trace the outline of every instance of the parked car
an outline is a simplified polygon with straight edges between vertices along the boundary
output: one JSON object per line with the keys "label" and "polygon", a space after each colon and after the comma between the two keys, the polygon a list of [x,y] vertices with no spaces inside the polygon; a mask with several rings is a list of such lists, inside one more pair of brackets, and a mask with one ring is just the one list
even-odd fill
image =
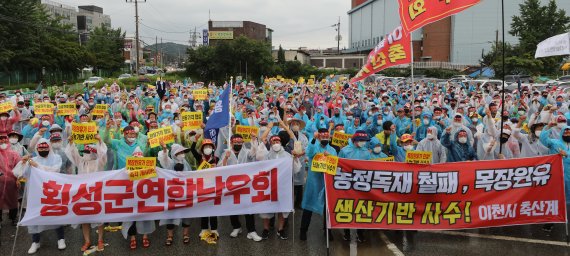
{"label": "parked car", "polygon": [[103,78],[94,76],[89,78],[82,83],[85,85],[94,85],[100,81],[104,80]]}
{"label": "parked car", "polygon": [[124,79],[130,78],[133,76],[130,74],[124,73],[126,74],[121,74],[118,78],[119,80]]}

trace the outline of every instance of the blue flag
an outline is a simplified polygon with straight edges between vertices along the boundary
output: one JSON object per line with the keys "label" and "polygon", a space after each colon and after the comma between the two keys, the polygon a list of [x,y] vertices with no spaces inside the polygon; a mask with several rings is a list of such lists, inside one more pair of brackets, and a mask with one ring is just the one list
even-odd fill
{"label": "blue flag", "polygon": [[209,134],[209,130],[214,129],[218,129],[222,127],[228,126],[229,122],[230,115],[229,106],[229,98],[231,91],[231,86],[228,85],[222,93],[219,98],[214,107],[214,111],[207,121],[206,126],[204,130],[204,134]]}

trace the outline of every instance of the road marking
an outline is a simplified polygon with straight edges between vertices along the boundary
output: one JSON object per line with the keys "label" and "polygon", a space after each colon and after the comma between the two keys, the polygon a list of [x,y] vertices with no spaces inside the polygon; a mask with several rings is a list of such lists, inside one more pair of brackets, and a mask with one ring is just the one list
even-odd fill
{"label": "road marking", "polygon": [[541,240],[537,239],[520,238],[507,236],[493,235],[489,235],[473,233],[464,232],[450,231],[431,231],[428,230],[424,231],[419,232],[430,233],[449,235],[453,235],[470,237],[488,239],[519,242],[550,245],[554,245],[566,247],[570,247],[566,242],[558,241]]}
{"label": "road marking", "polygon": [[385,232],[381,232],[380,235],[380,236],[382,240],[386,245],[389,250],[395,255],[393,256],[404,256],[404,253],[394,244],[388,239],[384,233]]}

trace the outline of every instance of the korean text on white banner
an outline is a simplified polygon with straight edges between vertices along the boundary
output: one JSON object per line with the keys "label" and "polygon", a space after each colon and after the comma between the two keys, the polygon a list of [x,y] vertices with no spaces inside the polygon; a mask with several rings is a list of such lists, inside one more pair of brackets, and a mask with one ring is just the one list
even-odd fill
{"label": "korean text on white banner", "polygon": [[535,58],[564,55],[570,55],[570,33],[565,33],[563,34],[557,35],[549,38],[539,43],[535,54]]}
{"label": "korean text on white banner", "polygon": [[70,175],[48,172],[37,169],[32,170],[28,182],[28,193],[27,210],[20,224],[25,226],[34,225],[54,225],[152,220],[186,218],[283,212],[293,211],[292,192],[292,158],[278,159],[216,168],[195,172],[178,172],[157,168],[158,177],[148,179],[131,181],[125,169],[78,175]]}

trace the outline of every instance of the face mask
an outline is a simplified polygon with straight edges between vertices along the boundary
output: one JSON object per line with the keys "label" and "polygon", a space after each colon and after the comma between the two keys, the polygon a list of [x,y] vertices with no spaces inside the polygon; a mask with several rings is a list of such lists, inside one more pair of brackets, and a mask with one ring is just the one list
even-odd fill
{"label": "face mask", "polygon": [[166,113],[170,113],[171,111],[171,109],[166,109],[164,110]]}
{"label": "face mask", "polygon": [[181,161],[183,161],[185,159],[185,155],[183,154],[179,154],[181,155],[176,155],[176,160]]}
{"label": "face mask", "polygon": [[138,133],[140,130],[138,126],[135,126],[134,129],[135,133]]}
{"label": "face mask", "polygon": [[270,119],[274,119],[274,115],[269,115],[268,119],[269,118]]}
{"label": "face mask", "polygon": [[382,112],[385,114],[383,115],[387,115],[391,112],[387,111]]}
{"label": "face mask", "polygon": [[465,144],[467,141],[467,137],[460,137],[459,139],[458,137],[458,142],[462,144]]}
{"label": "face mask", "polygon": [[127,140],[130,144],[131,143],[135,142],[135,138],[127,138]]}
{"label": "face mask", "polygon": [[207,155],[211,155],[213,151],[214,150],[210,147],[205,147],[204,150],[204,154]]}
{"label": "face mask", "polygon": [[281,144],[273,144],[272,146],[272,150],[276,152],[280,151],[282,147]]}
{"label": "face mask", "polygon": [[431,140],[434,139],[435,135],[434,137],[434,134],[429,134],[428,132],[427,137],[427,138]]}
{"label": "face mask", "polygon": [[45,158],[46,157],[49,155],[49,151],[39,151],[38,153],[40,156]]}
{"label": "face mask", "polygon": [[233,145],[233,150],[237,152],[241,151],[243,145]]}
{"label": "face mask", "polygon": [[174,102],[174,99],[170,99],[170,102]]}
{"label": "face mask", "polygon": [[2,144],[0,144],[0,149],[4,150],[7,149],[8,145],[9,144],[4,143]]}
{"label": "face mask", "polygon": [[563,141],[567,143],[570,143],[570,136],[562,136]]}
{"label": "face mask", "polygon": [[357,146],[361,148],[365,146],[366,142],[362,141],[360,141],[356,143]]}
{"label": "face mask", "polygon": [[114,99],[114,102],[118,103],[119,101],[119,99]]}
{"label": "face mask", "polygon": [[16,144],[18,142],[18,138],[9,138],[9,142],[12,144]]}
{"label": "face mask", "polygon": [[542,131],[540,130],[536,131],[534,133],[536,137],[540,137]]}
{"label": "face mask", "polygon": [[404,146],[404,149],[407,151],[413,150],[413,145],[408,145]]}
{"label": "face mask", "polygon": [[525,113],[525,111],[518,111],[519,116],[523,116]]}
{"label": "face mask", "polygon": [[351,121],[353,120],[353,116],[348,116],[347,119]]}
{"label": "face mask", "polygon": [[51,146],[55,149],[59,149],[62,148],[62,142],[54,142],[52,144],[51,142]]}
{"label": "face mask", "polygon": [[501,137],[500,140],[501,145],[502,144],[506,143],[509,139],[508,137]]}
{"label": "face mask", "polygon": [[557,123],[557,127],[561,129],[565,127],[566,125],[566,123]]}
{"label": "face mask", "polygon": [[375,147],[373,150],[373,151],[375,154],[379,154],[381,151],[381,147]]}
{"label": "face mask", "polygon": [[320,142],[321,146],[326,147],[328,145],[329,141],[330,140],[321,140]]}
{"label": "face mask", "polygon": [[462,125],[462,123],[460,123],[454,122],[453,125],[454,127],[458,127]]}
{"label": "face mask", "polygon": [[292,130],[296,132],[298,132],[300,129],[301,128],[297,125],[293,126],[292,125]]}
{"label": "face mask", "polygon": [[377,120],[376,124],[377,122],[377,125],[382,125],[382,120]]}
{"label": "face mask", "polygon": [[45,126],[49,126],[50,124],[50,122],[45,120],[43,122],[42,120],[42,125]]}
{"label": "face mask", "polygon": [[424,125],[428,125],[429,124],[429,120],[428,119],[424,119],[423,122]]}

